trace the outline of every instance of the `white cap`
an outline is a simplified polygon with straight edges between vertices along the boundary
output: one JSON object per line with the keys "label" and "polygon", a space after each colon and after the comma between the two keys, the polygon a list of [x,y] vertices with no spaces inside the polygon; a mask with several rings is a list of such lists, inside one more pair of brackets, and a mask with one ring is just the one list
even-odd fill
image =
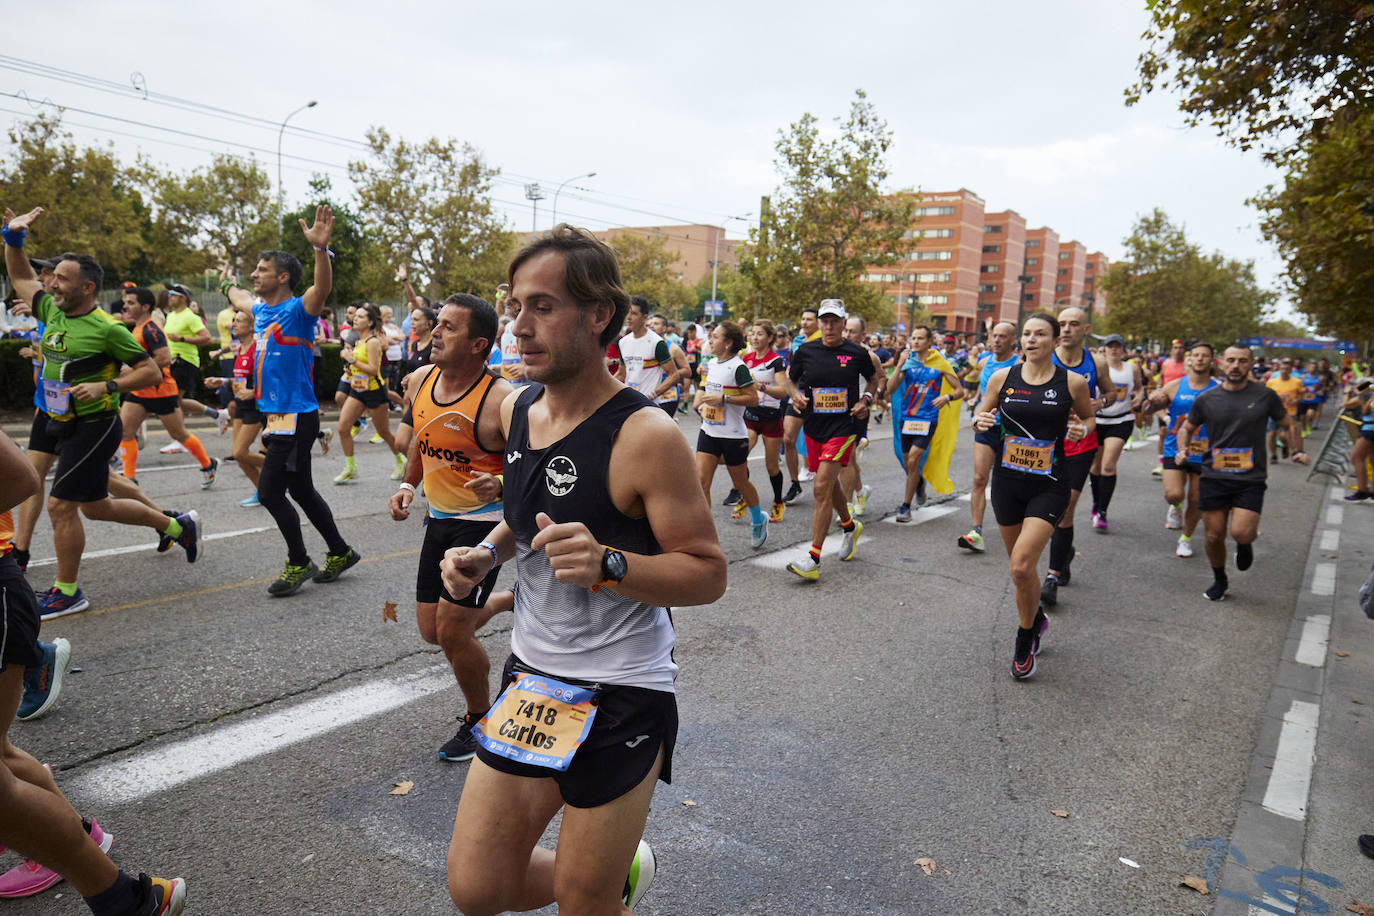
{"label": "white cap", "polygon": [[818,318],[830,315],[844,319],[848,317],[847,312],[842,299],[825,299],[821,301],[818,312]]}

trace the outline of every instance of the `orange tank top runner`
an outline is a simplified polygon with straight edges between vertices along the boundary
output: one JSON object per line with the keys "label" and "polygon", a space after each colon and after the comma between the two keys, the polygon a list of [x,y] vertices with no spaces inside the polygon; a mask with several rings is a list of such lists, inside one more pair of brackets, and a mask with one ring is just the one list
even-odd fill
{"label": "orange tank top runner", "polygon": [[[156,322],[149,318],[137,324],[133,332],[135,338],[151,357],[156,349],[170,346],[164,332]],[[158,384],[130,393],[138,397],[155,398],[177,396],[179,391],[168,367],[161,367],[162,377]]]}
{"label": "orange tank top runner", "polygon": [[490,372],[484,372],[474,384],[454,402],[439,404],[434,397],[434,387],[441,372],[434,367],[428,371],[421,382],[411,407],[413,426],[423,466],[423,482],[430,515],[437,518],[460,518],[472,520],[499,520],[502,516],[501,501],[484,503],[465,485],[481,473],[500,475],[503,469],[503,451],[489,452],[479,442],[476,423],[496,379]]}
{"label": "orange tank top runner", "polygon": [[15,529],[12,510],[7,510],[0,514],[0,557],[7,555],[13,548],[12,542],[15,534]]}

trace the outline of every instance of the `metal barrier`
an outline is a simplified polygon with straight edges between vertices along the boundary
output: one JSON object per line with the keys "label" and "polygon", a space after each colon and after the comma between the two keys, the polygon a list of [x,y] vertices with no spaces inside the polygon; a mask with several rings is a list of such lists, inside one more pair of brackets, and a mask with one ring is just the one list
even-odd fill
{"label": "metal barrier", "polygon": [[1351,426],[1357,431],[1361,421],[1342,414],[1339,418],[1340,422],[1334,423],[1328,432],[1321,448],[1311,466],[1306,479],[1310,481],[1316,474],[1324,474],[1333,478],[1336,483],[1344,487],[1352,468],[1350,457],[1354,442]]}

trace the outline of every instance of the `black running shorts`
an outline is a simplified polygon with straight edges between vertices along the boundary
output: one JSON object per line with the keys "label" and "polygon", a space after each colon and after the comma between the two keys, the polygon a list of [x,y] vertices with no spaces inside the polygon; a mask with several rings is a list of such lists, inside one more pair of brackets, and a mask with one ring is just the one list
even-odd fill
{"label": "black running shorts", "polygon": [[108,496],[108,462],[117,453],[124,428],[117,412],[106,412],[62,421],[52,420],[42,412],[32,425],[29,450],[56,455],[57,460],[50,497],[75,502],[99,502]]}
{"label": "black running shorts", "polygon": [[[489,752],[479,744],[476,756],[487,766],[510,775],[554,779],[566,804],[578,808],[592,808],[606,804],[628,793],[647,777],[661,747],[664,759],[657,779],[671,784],[671,766],[678,725],[676,699],[673,693],[630,686],[606,685],[600,697],[591,730],[566,771],[562,772],[519,762]],[[537,673],[511,655],[503,668],[501,691],[513,682],[515,666],[519,663],[521,670]],[[570,679],[564,679],[580,686],[584,685]]]}
{"label": "black running shorts", "polygon": [[1266,483],[1262,482],[1231,480],[1203,475],[1200,480],[1198,505],[1200,511],[1228,511],[1232,509],[1245,509],[1258,513],[1262,511]]}
{"label": "black running shorts", "polygon": [[201,374],[198,367],[181,358],[174,358],[171,363],[169,369],[173,379],[176,383],[181,397],[194,397],[196,386],[200,383]]}
{"label": "black running shorts", "polygon": [[901,433],[901,442],[903,455],[908,454],[913,447],[919,447],[923,452],[928,450],[933,434],[933,429],[930,434],[920,435]]}
{"label": "black running shorts", "polygon": [[389,399],[385,388],[357,391],[350,387],[347,392],[349,397],[361,401],[366,409],[371,410],[387,404]]}
{"label": "black running shorts", "polygon": [[1174,457],[1166,456],[1162,458],[1162,468],[1167,471],[1173,470],[1196,475],[1201,473],[1201,464],[1196,462],[1189,461],[1185,461],[1181,463],[1177,462]]}
{"label": "black running shorts", "polygon": [[1068,480],[1069,489],[1081,492],[1088,478],[1097,450],[1094,449],[1077,455],[1066,455],[1064,461],[1064,475]]}
{"label": "black running shorts", "polygon": [[1021,524],[1026,518],[1040,518],[1053,525],[1057,524],[1067,508],[1070,498],[1070,489],[1066,481],[1026,475],[1001,474],[995,466],[992,475],[990,500],[998,525],[1011,526]]}
{"label": "black running shorts", "polygon": [[1108,423],[1100,420],[1096,428],[1100,443],[1104,443],[1107,438],[1115,438],[1128,441],[1134,426],[1134,419],[1129,417],[1124,421]]}
{"label": "black running shorts", "polygon": [[180,408],[180,397],[175,395],[158,397],[143,397],[132,394],[127,394],[123,396],[124,402],[137,404],[150,414],[157,416],[164,416],[169,415]]}
{"label": "black running shorts", "polygon": [[697,452],[717,457],[728,467],[736,467],[747,463],[749,450],[747,438],[737,439],[712,436],[700,430],[696,447]]}
{"label": "black running shorts", "polygon": [[11,554],[0,556],[0,673],[12,664],[25,668],[39,665],[43,659],[38,644],[40,618],[36,595]]}
{"label": "black running shorts", "polygon": [[265,417],[258,408],[256,400],[252,398],[240,399],[234,397],[233,402],[235,409],[235,419],[246,425],[261,425],[265,423]]}
{"label": "black running shorts", "polygon": [[442,599],[457,606],[478,608],[491,596],[501,566],[494,566],[482,582],[461,598],[453,598],[442,584],[439,565],[449,548],[476,546],[487,538],[498,522],[425,517],[425,535],[421,550],[416,582],[416,603],[434,603]]}

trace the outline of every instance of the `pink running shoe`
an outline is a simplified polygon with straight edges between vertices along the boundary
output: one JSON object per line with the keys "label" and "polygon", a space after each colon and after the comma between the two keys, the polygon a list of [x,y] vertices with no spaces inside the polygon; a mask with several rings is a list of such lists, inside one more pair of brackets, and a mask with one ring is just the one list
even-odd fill
{"label": "pink running shoe", "polygon": [[1105,514],[1093,512],[1091,516],[1092,522],[1092,528],[1103,533],[1107,533],[1108,529],[1108,523]]}
{"label": "pink running shoe", "polygon": [[[0,876],[0,898],[9,899],[28,897],[42,892],[63,880],[62,876],[32,860],[25,859],[22,863]],[[114,836],[104,832],[96,821],[92,820],[90,835],[103,852],[108,852]]]}

